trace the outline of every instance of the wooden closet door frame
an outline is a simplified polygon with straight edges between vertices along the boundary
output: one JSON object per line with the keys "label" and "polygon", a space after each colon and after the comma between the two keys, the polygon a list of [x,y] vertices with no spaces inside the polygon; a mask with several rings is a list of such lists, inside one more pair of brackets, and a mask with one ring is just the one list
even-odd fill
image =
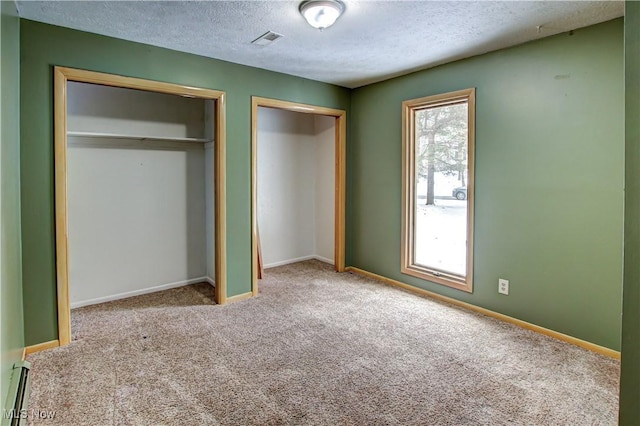
{"label": "wooden closet door frame", "polygon": [[227,298],[226,293],[226,172],[226,94],[222,91],[187,86],[176,84],[63,67],[54,67],[54,154],[55,190],[56,263],[58,326],[58,340],[60,346],[68,344],[71,338],[71,318],[69,294],[68,236],[67,167],[67,82],[71,81],[131,89],[135,89],[214,101],[216,105],[214,115],[214,183],[215,273],[215,300],[217,304],[224,304]]}
{"label": "wooden closet door frame", "polygon": [[334,267],[337,272],[345,272],[345,229],[346,181],[346,111],[342,110],[312,105],[253,96],[252,101],[251,132],[252,136],[251,143],[251,210],[252,232],[252,285],[251,294],[255,297],[258,293],[258,258],[257,196],[257,133],[258,107],[264,107],[296,112],[334,117],[335,121],[335,200],[334,213],[335,217],[334,256]]}

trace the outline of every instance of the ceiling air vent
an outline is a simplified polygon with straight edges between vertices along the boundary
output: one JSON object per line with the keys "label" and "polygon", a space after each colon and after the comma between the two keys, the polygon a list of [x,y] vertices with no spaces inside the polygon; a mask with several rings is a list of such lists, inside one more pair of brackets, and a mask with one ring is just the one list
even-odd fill
{"label": "ceiling air vent", "polygon": [[268,31],[262,35],[251,42],[253,44],[260,46],[265,46],[270,44],[278,40],[283,37],[283,35],[270,31]]}

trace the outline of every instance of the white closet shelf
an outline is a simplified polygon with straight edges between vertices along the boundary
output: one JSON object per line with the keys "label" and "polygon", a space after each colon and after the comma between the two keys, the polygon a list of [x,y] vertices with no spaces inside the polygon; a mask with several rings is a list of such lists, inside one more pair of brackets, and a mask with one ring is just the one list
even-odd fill
{"label": "white closet shelf", "polygon": [[90,132],[68,131],[66,136],[77,137],[100,138],[127,139],[139,140],[142,141],[147,140],[170,141],[193,143],[204,143],[213,142],[213,139],[199,138],[173,137],[151,136],[132,135],[126,134],[108,133]]}

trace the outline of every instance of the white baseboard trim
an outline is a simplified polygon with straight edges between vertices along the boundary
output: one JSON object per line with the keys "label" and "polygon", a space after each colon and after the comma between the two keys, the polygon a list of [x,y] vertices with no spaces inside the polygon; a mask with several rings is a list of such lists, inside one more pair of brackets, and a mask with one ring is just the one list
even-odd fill
{"label": "white baseboard trim", "polygon": [[205,278],[204,276],[204,281],[208,282],[210,285],[215,287],[215,283],[214,279],[210,278],[212,277],[207,276]]}
{"label": "white baseboard trim", "polygon": [[308,260],[316,258],[312,255],[309,256],[307,256],[291,259],[275,262],[268,264],[263,265],[264,269],[267,269],[285,265],[299,262]]}
{"label": "white baseboard trim", "polygon": [[332,265],[335,264],[333,260],[321,256],[313,255],[305,256],[302,257],[275,262],[269,264],[265,264],[263,268],[268,269],[289,264],[315,259]]}
{"label": "white baseboard trim", "polygon": [[321,256],[316,256],[318,255],[314,256],[315,259],[325,263],[327,263],[331,265],[335,265],[335,263],[333,259],[326,258]]}
{"label": "white baseboard trim", "polygon": [[204,276],[196,278],[165,284],[148,288],[110,295],[78,302],[72,302],[70,305],[71,309],[117,300],[131,297],[146,294],[193,284],[203,282],[214,282],[208,277]]}

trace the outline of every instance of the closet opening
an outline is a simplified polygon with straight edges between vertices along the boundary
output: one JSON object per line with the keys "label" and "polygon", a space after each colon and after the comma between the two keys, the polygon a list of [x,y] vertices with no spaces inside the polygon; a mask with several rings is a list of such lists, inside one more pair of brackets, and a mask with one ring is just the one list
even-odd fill
{"label": "closet opening", "polygon": [[59,345],[66,345],[71,339],[71,309],[200,282],[213,284],[215,304],[224,304],[226,300],[224,163],[225,131],[225,92],[87,71],[56,67],[54,71],[55,171],[57,286]]}
{"label": "closet opening", "polygon": [[252,103],[252,295],[258,295],[258,280],[267,268],[310,259],[316,259],[333,265],[336,271],[343,272],[345,267],[344,248],[345,199],[346,111],[270,99],[253,97]]}

